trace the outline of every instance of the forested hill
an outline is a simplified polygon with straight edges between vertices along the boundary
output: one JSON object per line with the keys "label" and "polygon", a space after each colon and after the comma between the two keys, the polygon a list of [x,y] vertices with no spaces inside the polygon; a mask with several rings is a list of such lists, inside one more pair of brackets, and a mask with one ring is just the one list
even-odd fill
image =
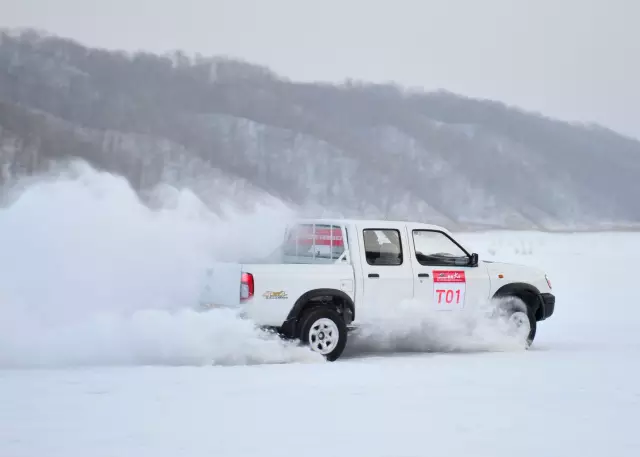
{"label": "forested hill", "polygon": [[347,82],[341,85],[298,83],[276,75],[268,69],[238,61],[218,58],[192,58],[178,52],[165,55],[135,54],[88,48],[73,41],[27,31],[0,34],[0,179],[32,172],[46,165],[51,158],[80,157],[101,168],[124,174],[137,189],[146,189],[159,182],[190,183],[212,205],[224,198],[253,199],[267,193],[294,205],[321,207],[348,216],[420,219],[456,227],[483,224],[511,227],[592,227],[605,223],[640,223],[640,142],[600,127],[568,124],[490,101],[465,98],[448,92],[415,92],[395,86]]}

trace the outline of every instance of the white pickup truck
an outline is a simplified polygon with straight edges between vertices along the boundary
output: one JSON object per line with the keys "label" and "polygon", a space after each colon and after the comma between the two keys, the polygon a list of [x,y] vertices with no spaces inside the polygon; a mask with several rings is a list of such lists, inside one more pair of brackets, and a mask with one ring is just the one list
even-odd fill
{"label": "white pickup truck", "polygon": [[330,361],[338,359],[346,346],[348,330],[356,327],[359,311],[368,306],[382,305],[390,307],[406,299],[416,300],[435,310],[465,310],[498,297],[512,297],[516,300],[506,300],[508,317],[519,324],[526,326],[527,344],[531,344],[535,336],[537,323],[552,316],[556,300],[545,272],[519,265],[479,261],[478,255],[466,249],[444,228],[421,223],[372,220],[313,219],[297,221],[286,229],[284,242],[271,257],[247,264],[216,264],[211,268],[207,295],[203,297],[203,305],[242,307],[244,315],[260,326],[274,329],[287,338],[299,339]]}

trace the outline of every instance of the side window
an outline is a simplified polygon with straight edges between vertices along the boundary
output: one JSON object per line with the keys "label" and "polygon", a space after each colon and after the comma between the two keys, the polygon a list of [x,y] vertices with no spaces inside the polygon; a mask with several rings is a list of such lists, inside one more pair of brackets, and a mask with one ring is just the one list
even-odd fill
{"label": "side window", "polygon": [[413,230],[413,236],[414,246],[416,253],[416,258],[419,263],[423,265],[455,265],[462,266],[466,264],[469,258],[466,252],[458,246],[455,242],[442,232],[426,230]]}
{"label": "side window", "polygon": [[378,265],[393,266],[402,265],[403,261],[403,253],[401,244],[400,233],[398,230],[390,229],[365,229],[363,232],[364,243],[367,263],[370,265]]}

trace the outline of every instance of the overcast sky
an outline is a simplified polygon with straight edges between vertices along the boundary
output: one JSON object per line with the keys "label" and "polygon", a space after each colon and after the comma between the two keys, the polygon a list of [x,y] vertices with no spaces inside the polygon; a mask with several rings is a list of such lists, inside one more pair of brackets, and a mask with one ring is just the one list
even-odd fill
{"label": "overcast sky", "polygon": [[471,96],[495,99],[564,119],[596,122],[640,138],[640,0],[207,0],[105,0],[99,3],[86,0],[0,0],[0,26],[39,28],[95,46],[132,50],[142,49],[160,52],[177,49],[209,55],[229,55],[266,65],[291,79],[339,81],[348,77],[373,81],[393,81],[427,90],[441,88]]}

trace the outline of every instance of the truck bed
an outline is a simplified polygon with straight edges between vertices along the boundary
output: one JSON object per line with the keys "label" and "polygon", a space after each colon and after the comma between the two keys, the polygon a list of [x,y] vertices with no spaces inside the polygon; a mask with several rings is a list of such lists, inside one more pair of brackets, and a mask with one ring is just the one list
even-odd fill
{"label": "truck bed", "polygon": [[[298,299],[306,293],[317,289],[332,288],[343,292],[354,299],[354,270],[351,264],[284,264],[280,263],[268,264],[219,263],[212,266],[208,272],[201,301],[202,306],[216,306],[235,307],[241,304],[247,317],[269,326],[279,326],[285,320]],[[248,300],[241,302],[240,293],[243,272],[252,274],[254,287],[253,296]]]}

